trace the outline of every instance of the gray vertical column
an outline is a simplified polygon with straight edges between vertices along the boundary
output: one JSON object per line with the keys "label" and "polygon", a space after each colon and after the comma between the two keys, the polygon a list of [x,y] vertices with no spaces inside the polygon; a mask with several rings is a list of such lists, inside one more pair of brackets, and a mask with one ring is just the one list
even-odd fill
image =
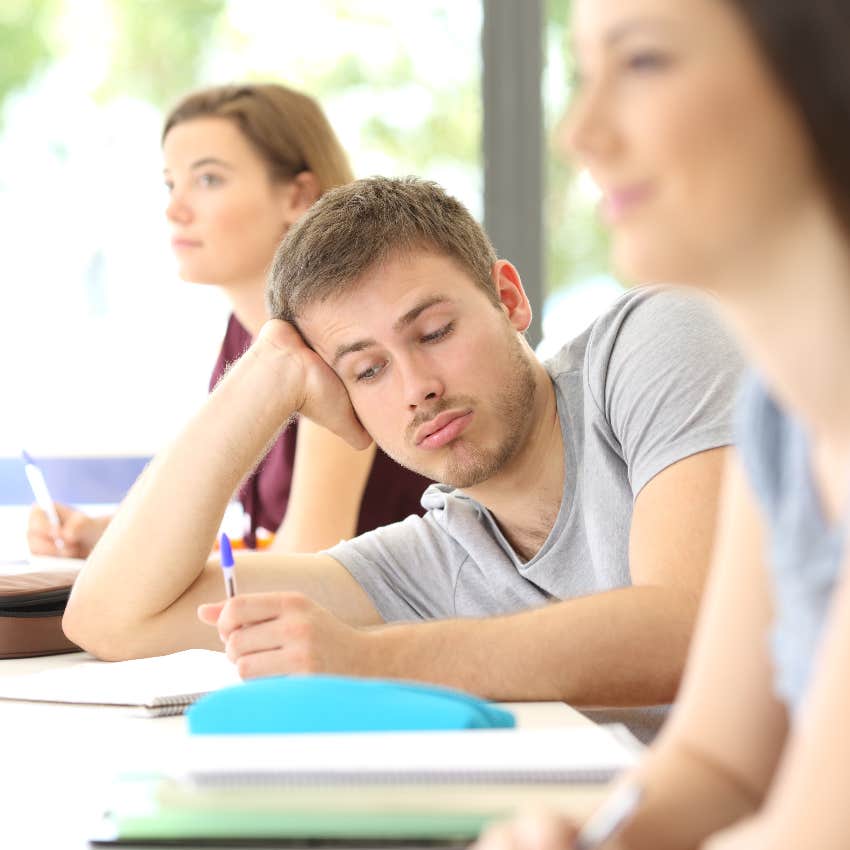
{"label": "gray vertical column", "polygon": [[510,259],[518,268],[534,311],[534,319],[527,336],[530,343],[536,346],[541,336],[541,316],[544,294],[543,170],[543,115],[541,86],[543,63],[543,0],[483,0],[482,56],[483,60],[482,96],[483,100],[484,225],[500,257]]}

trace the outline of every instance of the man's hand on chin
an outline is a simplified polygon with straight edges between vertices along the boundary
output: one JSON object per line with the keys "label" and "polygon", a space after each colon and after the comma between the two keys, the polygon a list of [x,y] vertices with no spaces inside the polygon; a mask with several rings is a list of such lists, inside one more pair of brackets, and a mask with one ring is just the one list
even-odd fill
{"label": "man's hand on chin", "polygon": [[361,424],[355,413],[344,385],[332,369],[306,344],[296,328],[290,323],[273,318],[264,324],[257,338],[256,345],[273,347],[287,356],[287,379],[295,381],[299,388],[296,404],[296,411],[335,433],[356,449],[364,449],[371,445],[372,440]]}
{"label": "man's hand on chin", "polygon": [[304,595],[292,592],[271,592],[240,595],[226,601],[198,606],[198,616],[202,621],[217,628],[227,655],[237,666],[240,676],[244,679],[266,676],[302,673],[318,673],[356,675],[377,675],[372,663],[376,643],[374,634],[348,625]]}

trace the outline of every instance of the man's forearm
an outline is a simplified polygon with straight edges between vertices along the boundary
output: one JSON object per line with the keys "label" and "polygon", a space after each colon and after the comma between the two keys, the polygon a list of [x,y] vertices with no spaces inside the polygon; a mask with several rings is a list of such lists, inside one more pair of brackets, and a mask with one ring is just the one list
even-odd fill
{"label": "man's forearm", "polygon": [[563,700],[578,706],[629,706],[665,703],[673,699],[681,677],[696,614],[696,603],[685,594],[659,587],[632,587],[557,603],[515,615],[482,619],[460,619],[388,626],[377,631],[373,675],[401,676],[458,687],[495,700]]}
{"label": "man's forearm", "polygon": [[117,632],[141,624],[169,606],[198,578],[206,562],[225,508],[238,484],[292,412],[292,401],[280,388],[286,386],[286,359],[273,351],[259,353],[252,349],[239,361],[173,443],[158,455],[133,487],[81,573],[68,606],[65,623],[70,633],[85,637],[93,630]]}

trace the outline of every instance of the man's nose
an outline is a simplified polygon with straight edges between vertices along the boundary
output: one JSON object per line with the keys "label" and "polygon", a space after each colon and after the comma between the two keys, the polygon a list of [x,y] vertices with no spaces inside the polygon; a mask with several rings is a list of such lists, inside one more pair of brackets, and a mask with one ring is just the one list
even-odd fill
{"label": "man's nose", "polygon": [[441,378],[432,368],[428,368],[427,364],[418,361],[414,358],[408,362],[400,364],[404,389],[404,394],[409,411],[414,412],[420,408],[423,404],[428,405],[438,401],[445,394],[445,388]]}

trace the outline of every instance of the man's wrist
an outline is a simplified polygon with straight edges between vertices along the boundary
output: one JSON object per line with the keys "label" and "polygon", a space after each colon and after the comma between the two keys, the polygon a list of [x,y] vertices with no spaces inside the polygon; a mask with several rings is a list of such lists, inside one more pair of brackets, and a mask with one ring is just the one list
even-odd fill
{"label": "man's wrist", "polygon": [[395,660],[404,636],[398,625],[382,626],[376,627],[359,628],[352,668],[356,675],[369,677],[390,678],[399,675],[395,669]]}
{"label": "man's wrist", "polygon": [[250,409],[256,410],[258,405],[268,410],[272,417],[280,421],[287,419],[301,406],[303,396],[304,376],[297,355],[259,338],[233,366],[222,383],[227,385],[227,393],[247,399],[239,405],[250,404]]}

